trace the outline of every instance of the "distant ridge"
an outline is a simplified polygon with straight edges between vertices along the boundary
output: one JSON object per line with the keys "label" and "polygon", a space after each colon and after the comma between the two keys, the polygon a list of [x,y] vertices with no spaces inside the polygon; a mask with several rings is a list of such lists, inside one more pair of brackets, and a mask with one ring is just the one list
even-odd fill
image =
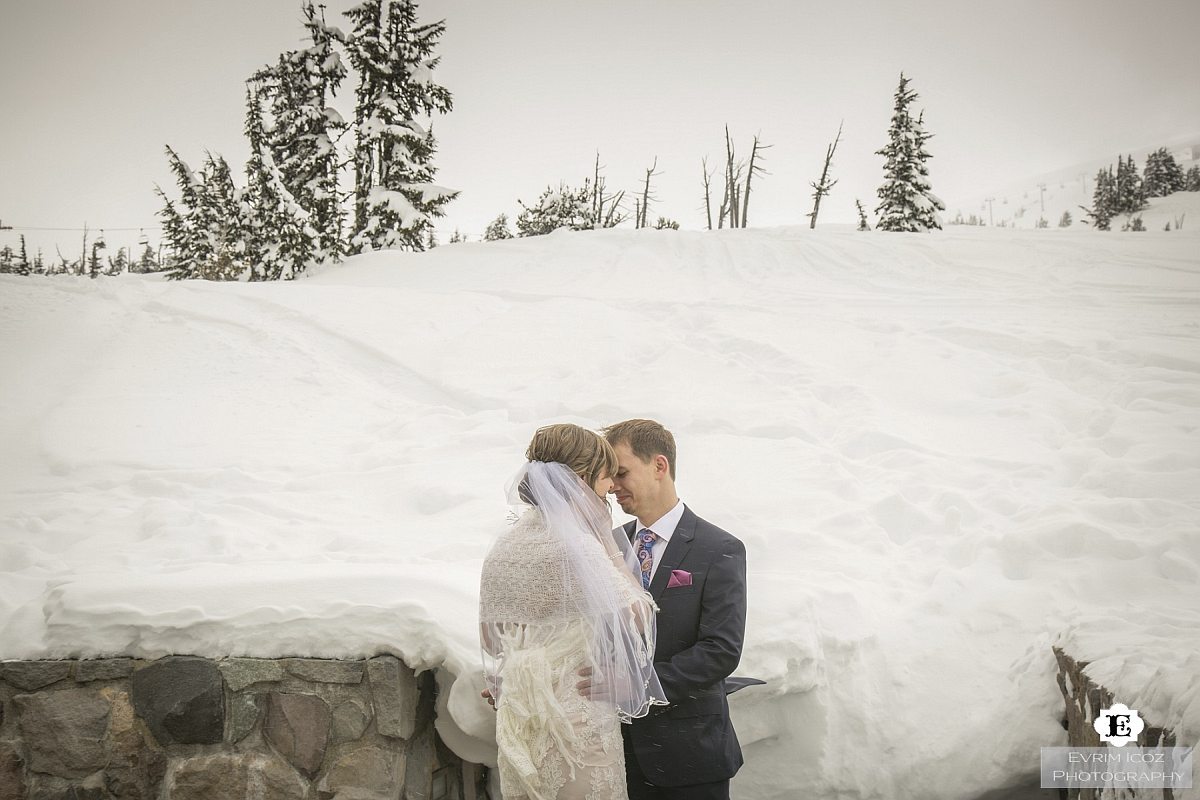
{"label": "distant ridge", "polygon": [[[1036,228],[1039,218],[1046,218],[1049,227],[1057,227],[1064,211],[1069,212],[1074,225],[1083,225],[1081,206],[1090,206],[1096,173],[1101,169],[1116,164],[1118,156],[1133,156],[1140,174],[1147,155],[1161,147],[1167,147],[1185,171],[1200,162],[1200,132],[1134,149],[1117,151],[1106,157],[1097,157],[1052,171],[1019,179],[1013,182],[976,195],[948,199],[943,217],[945,223],[954,222],[960,214],[965,223],[973,215],[987,225],[1021,228]],[[1200,226],[1200,220],[1194,220],[1192,224]]]}

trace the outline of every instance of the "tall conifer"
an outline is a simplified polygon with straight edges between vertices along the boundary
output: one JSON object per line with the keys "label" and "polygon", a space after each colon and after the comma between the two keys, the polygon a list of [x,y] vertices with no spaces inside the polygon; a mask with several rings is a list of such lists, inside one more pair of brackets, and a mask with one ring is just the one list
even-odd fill
{"label": "tall conifer", "polygon": [[433,218],[443,215],[442,207],[458,193],[433,184],[436,141],[431,130],[420,121],[436,112],[447,113],[452,107],[452,93],[433,81],[433,72],[440,59],[433,54],[437,41],[444,32],[444,22],[418,25],[414,0],[365,0],[344,13],[353,23],[353,32],[345,39],[349,57],[359,76],[355,108],[356,140],[354,155],[355,185],[355,213],[350,252],[382,248],[425,249]]}
{"label": "tall conifer", "polygon": [[931,190],[926,162],[931,157],[924,145],[933,136],[924,130],[923,113],[913,118],[909,107],[920,96],[908,87],[909,81],[902,73],[895,97],[894,111],[889,130],[889,143],[876,154],[885,156],[884,181],[877,192],[881,202],[876,209],[879,219],[877,226],[880,230],[916,232],[942,228],[938,212],[945,210],[944,204]]}
{"label": "tall conifer", "polygon": [[1094,228],[1106,231],[1110,230],[1111,219],[1118,213],[1117,206],[1116,181],[1111,167],[1099,170],[1096,177],[1091,208],[1084,208],[1085,217]]}
{"label": "tall conifer", "polygon": [[275,65],[260,70],[252,79],[258,92],[268,107],[270,119],[263,122],[263,134],[283,185],[297,205],[309,212],[309,222],[313,229],[312,263],[337,260],[343,252],[342,242],[344,217],[338,185],[340,164],[337,142],[348,127],[337,111],[327,105],[347,72],[334,45],[343,37],[338,30],[325,24],[310,1],[303,5],[305,24],[312,42],[310,47],[281,54]]}
{"label": "tall conifer", "polygon": [[1145,205],[1142,188],[1142,181],[1132,155],[1127,158],[1119,157],[1115,182],[1115,209],[1117,213],[1133,214],[1143,209]]}

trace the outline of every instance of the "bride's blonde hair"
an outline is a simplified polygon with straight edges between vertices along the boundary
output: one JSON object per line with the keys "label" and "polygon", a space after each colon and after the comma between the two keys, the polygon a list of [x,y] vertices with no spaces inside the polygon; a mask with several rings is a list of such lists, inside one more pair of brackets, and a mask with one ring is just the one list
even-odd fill
{"label": "bride's blonde hair", "polygon": [[618,460],[612,445],[598,434],[577,425],[565,423],[545,426],[536,431],[526,451],[526,458],[530,461],[555,462],[564,464],[583,480],[588,487],[592,487],[601,476],[614,477],[618,469]]}

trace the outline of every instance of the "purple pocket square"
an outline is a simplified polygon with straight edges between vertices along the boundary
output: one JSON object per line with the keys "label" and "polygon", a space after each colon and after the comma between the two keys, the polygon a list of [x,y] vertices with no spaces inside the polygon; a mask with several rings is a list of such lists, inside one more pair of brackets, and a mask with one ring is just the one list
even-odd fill
{"label": "purple pocket square", "polygon": [[672,571],[666,588],[672,588],[690,586],[692,585],[692,574],[686,571],[677,569]]}

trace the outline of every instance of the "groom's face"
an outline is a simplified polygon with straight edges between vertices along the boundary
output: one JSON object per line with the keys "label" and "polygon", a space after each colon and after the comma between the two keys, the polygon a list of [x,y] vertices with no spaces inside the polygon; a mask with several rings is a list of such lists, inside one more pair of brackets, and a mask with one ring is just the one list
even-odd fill
{"label": "groom's face", "polygon": [[613,446],[618,458],[619,466],[617,473],[613,478],[612,492],[624,512],[639,517],[639,510],[652,503],[660,484],[655,478],[655,466],[653,461],[644,462],[634,454],[628,443],[621,443]]}

